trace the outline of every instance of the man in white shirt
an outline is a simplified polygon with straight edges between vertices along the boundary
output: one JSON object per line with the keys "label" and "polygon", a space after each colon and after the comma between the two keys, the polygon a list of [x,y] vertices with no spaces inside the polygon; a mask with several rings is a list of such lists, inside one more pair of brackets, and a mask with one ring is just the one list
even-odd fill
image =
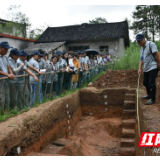
{"label": "man in white shirt", "polygon": [[84,71],[83,76],[83,82],[86,82],[86,80],[89,81],[90,77],[89,67],[90,61],[88,56],[87,56],[85,51],[82,51],[82,56],[83,54],[82,61],[82,67]]}
{"label": "man in white shirt", "polygon": [[99,53],[97,56],[98,65],[99,71],[99,73],[103,70],[102,65],[102,57]]}

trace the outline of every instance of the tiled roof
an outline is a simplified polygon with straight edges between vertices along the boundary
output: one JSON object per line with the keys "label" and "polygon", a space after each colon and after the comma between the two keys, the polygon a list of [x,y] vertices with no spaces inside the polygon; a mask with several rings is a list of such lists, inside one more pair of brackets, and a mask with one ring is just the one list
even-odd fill
{"label": "tiled roof", "polygon": [[46,51],[47,52],[49,50],[54,50],[63,45],[64,44],[66,43],[64,42],[54,42],[50,43],[39,43],[32,45],[25,49],[26,52],[32,53],[33,51],[41,49]]}
{"label": "tiled roof", "polygon": [[124,38],[125,40],[125,46],[128,46],[129,44],[129,32],[127,20],[122,22],[110,23],[92,24],[86,24],[69,26],[55,27],[48,27],[40,37],[37,41],[36,43],[41,43],[56,42],[65,41],[69,42],[76,41],[86,41],[103,40],[115,38]]}

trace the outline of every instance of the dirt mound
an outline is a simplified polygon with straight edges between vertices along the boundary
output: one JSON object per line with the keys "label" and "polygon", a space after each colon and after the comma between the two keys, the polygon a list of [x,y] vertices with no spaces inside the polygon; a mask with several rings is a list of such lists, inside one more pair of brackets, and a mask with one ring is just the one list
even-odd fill
{"label": "dirt mound", "polygon": [[[94,82],[92,86],[96,87],[96,88],[113,87],[128,87],[135,88],[137,87],[137,83],[138,77],[137,70],[128,70],[118,71],[114,71],[108,70],[108,73],[100,77],[99,79]],[[140,84],[142,85],[143,78],[141,76],[140,82],[141,82]]]}
{"label": "dirt mound", "polygon": [[[102,76],[98,79],[92,84],[92,87],[95,87],[99,89],[107,88],[118,87],[122,87],[137,88],[138,80],[138,71],[136,70],[126,70],[120,71],[122,70],[117,71],[113,71],[109,70],[107,71],[109,72]],[[158,104],[160,101],[160,71],[156,80],[157,89],[157,93],[156,97]],[[145,93],[145,89],[143,85],[143,73],[140,78],[140,89],[142,89]]]}

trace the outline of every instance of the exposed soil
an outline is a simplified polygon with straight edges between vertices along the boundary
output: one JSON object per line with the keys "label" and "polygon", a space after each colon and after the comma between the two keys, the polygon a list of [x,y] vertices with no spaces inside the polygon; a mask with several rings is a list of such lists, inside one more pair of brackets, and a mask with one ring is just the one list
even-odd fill
{"label": "exposed soil", "polygon": [[[141,128],[141,132],[160,132],[160,73],[159,71],[156,81],[157,90],[156,99],[156,103],[153,105],[146,105],[144,104],[148,101],[147,100],[139,99],[141,100],[140,104],[140,110],[141,114],[140,118]],[[99,79],[94,82],[92,86],[98,88],[96,89],[111,88],[120,87],[137,88],[138,78],[137,70],[133,70],[117,71],[110,71],[109,69],[108,73],[100,77]],[[141,97],[144,95],[146,95],[145,87],[143,85],[143,74],[140,78],[140,88],[139,97]],[[148,148],[150,147],[146,148],[146,155],[155,155],[160,156],[160,154],[153,154],[153,148]]]}
{"label": "exposed soil", "polygon": [[[119,155],[122,126],[122,106],[114,106],[116,105],[106,107],[101,104],[97,107],[95,102],[96,102],[98,98],[98,103],[103,100],[102,98],[102,94],[99,94],[99,89],[110,88],[120,88],[118,87],[137,88],[137,83],[138,77],[137,70],[127,70],[125,71],[107,71],[109,72],[98,79],[98,80],[93,83],[92,87],[96,87],[93,93],[87,92],[87,96],[79,98],[79,93],[58,100],[54,102],[49,102],[38,107],[32,109],[28,112],[10,119],[0,124],[0,147],[1,145],[0,151],[1,155],[13,148],[17,149],[18,145],[22,143],[21,149],[23,149],[34,143],[31,147],[29,151],[33,151],[38,152],[43,149],[43,145],[44,143],[48,144],[50,140],[55,140],[59,138],[66,138],[68,134],[67,127],[67,123],[66,104],[68,103],[72,110],[68,110],[73,114],[74,113],[75,120],[80,119],[74,128],[75,124],[71,124],[73,135],[68,137],[68,141],[66,145],[60,150],[52,154],[48,151],[48,155],[79,155],[79,156],[86,155],[90,156],[111,155]],[[160,132],[160,71],[157,79],[157,99],[156,104],[150,106],[142,105],[147,101],[143,99],[142,104],[140,107],[143,115],[141,120],[142,124],[142,128],[141,131],[152,132]],[[140,81],[140,96],[145,95],[145,89],[143,86],[143,76],[141,76]],[[116,91],[121,94],[120,100],[123,100],[125,92],[121,93],[123,91]],[[44,153],[30,153],[30,155],[47,155]],[[111,90],[109,95],[108,93],[108,102],[110,100]],[[52,136],[52,131],[56,132],[56,136]],[[86,105],[82,104],[81,100],[85,100]],[[91,100],[93,105],[88,105]],[[111,99],[115,99],[116,97],[111,96]],[[59,127],[57,126],[61,126],[61,129],[55,129]],[[81,116],[81,109],[83,114],[81,118]],[[18,152],[13,150],[12,149],[13,153]],[[150,151],[146,152],[151,155]],[[38,138],[44,135],[41,139]],[[28,152],[24,153],[28,155]],[[83,92],[80,93],[82,96]],[[46,133],[47,129],[49,131]],[[33,142],[38,141],[35,143]]]}
{"label": "exposed soil", "polygon": [[[138,71],[136,70],[132,70],[114,71],[108,70],[108,73],[102,76],[92,84],[92,86],[97,88],[98,89],[117,87],[122,87],[137,88],[138,82]],[[158,105],[160,102],[160,71],[158,74],[157,80],[156,78],[157,93],[156,97]],[[143,73],[140,78],[140,89],[144,91],[145,94],[145,89],[143,85]]]}
{"label": "exposed soil", "polygon": [[[68,138],[71,142],[62,149],[58,154],[73,156],[77,155],[78,156],[113,156],[119,155],[122,126],[122,106],[107,106],[108,110],[105,111],[105,107],[103,106],[97,106],[93,108],[93,106],[84,106],[85,110],[85,115],[82,116],[79,120],[74,129],[73,135]],[[94,111],[95,108],[99,109],[98,114],[95,109]],[[89,113],[90,115],[87,114]]]}

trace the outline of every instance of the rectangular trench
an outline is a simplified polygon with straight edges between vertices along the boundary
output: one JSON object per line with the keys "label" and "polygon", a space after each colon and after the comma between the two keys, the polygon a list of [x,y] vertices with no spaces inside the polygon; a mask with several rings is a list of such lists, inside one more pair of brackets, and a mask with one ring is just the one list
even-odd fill
{"label": "rectangular trench", "polygon": [[[121,88],[110,88],[100,91],[94,88],[86,88],[65,97],[42,105],[18,116],[19,122],[16,117],[11,120],[13,124],[17,122],[17,125],[13,127],[9,133],[5,135],[3,139],[0,142],[0,155],[13,155],[50,156],[58,155],[81,156],[108,156],[131,155],[136,155],[136,150],[135,146],[137,133],[136,128],[136,121],[133,125],[133,119],[136,120],[136,110],[133,112],[136,107],[130,104],[131,108],[126,106],[133,101],[136,105],[135,89]],[[4,125],[9,125],[6,121]]]}

